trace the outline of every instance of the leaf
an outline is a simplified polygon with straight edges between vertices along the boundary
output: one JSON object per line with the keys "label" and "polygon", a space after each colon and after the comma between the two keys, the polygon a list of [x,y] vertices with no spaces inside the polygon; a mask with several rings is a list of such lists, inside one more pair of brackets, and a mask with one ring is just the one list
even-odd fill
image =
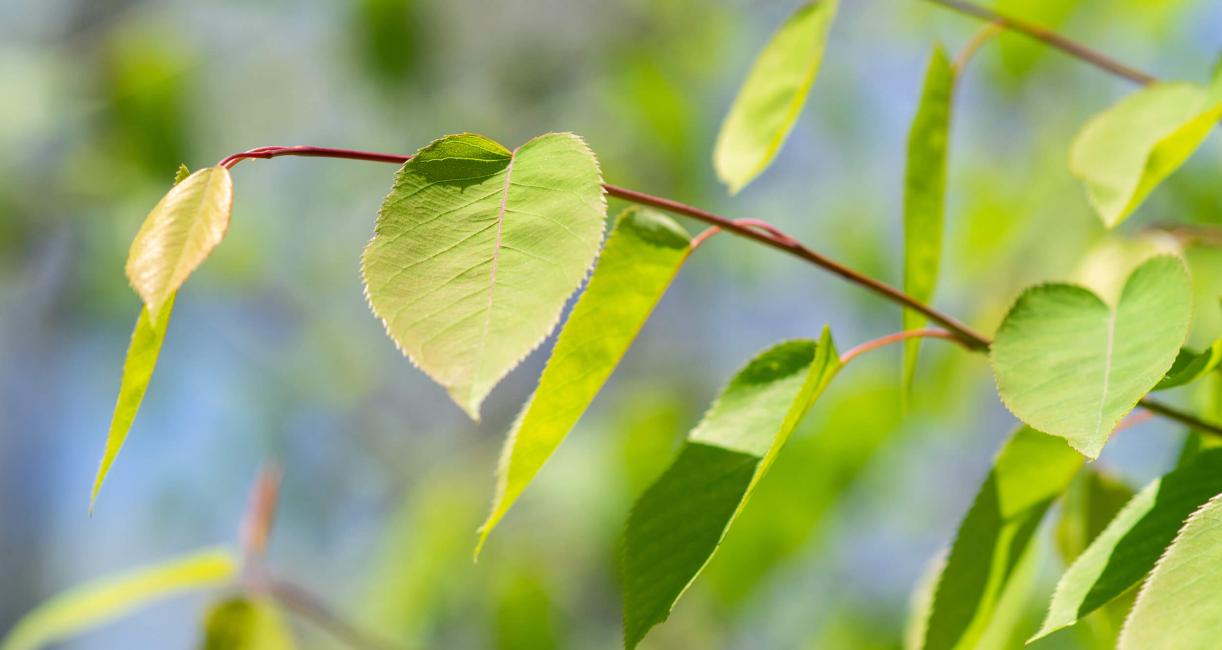
{"label": "leaf", "polygon": [[93,485],[90,501],[91,513],[105,477],[123,445],[151,380],[168,325],[174,302],[172,293],[155,318],[150,318],[148,307],[142,307],[133,333],[124,364],[119,393],[111,422],[103,455]]}
{"label": "leaf", "polygon": [[536,391],[523,410],[505,442],[492,509],[481,529],[476,555],[491,532],[581,416],[621,360],[691,250],[689,234],[669,218],[658,213],[631,208],[619,216],[591,279],[559,336]]}
{"label": "leaf", "polygon": [[1190,282],[1182,261],[1170,256],[1155,256],[1138,267],[1129,277],[1117,302],[1111,306],[1086,288],[1064,284],[1046,284],[1026,290],[1007,314],[992,344],[990,356],[1000,396],[1008,408],[1025,423],[1041,431],[1067,439],[1071,446],[1092,459],[1096,458],[1116,425],[1168,371],[1187,335],[1192,306]]}
{"label": "leaf", "polygon": [[1168,474],[1144,487],[1117,515],[1062,576],[1057,586],[1045,621],[1033,639],[1038,639],[1069,625],[1117,597],[1136,584],[1152,569],[1163,550],[1172,540],[1186,517],[1217,493],[1222,492],[1222,450],[1201,451],[1189,464]]}
{"label": "leaf", "polygon": [[362,270],[368,302],[395,342],[418,367],[448,390],[454,401],[476,420],[481,402],[496,384],[553,330],[568,297],[578,288],[596,256],[603,232],[606,208],[597,161],[581,139],[572,134],[557,133],[539,136],[512,152],[484,137],[471,134],[448,136],[428,145],[402,167],[378,215],[374,236],[363,253]]}
{"label": "leaf", "polygon": [[929,650],[976,647],[983,634],[991,627],[995,613],[1048,507],[1066,488],[1084,460],[1059,440],[1023,426],[1004,445],[957,533],[933,595],[922,648]]}
{"label": "leaf", "polygon": [[1070,171],[1084,182],[1090,202],[1107,227],[1115,227],[1140,205],[1156,186],[1182,165],[1197,149],[1222,115],[1222,97],[1212,97],[1207,89],[1189,83],[1157,83],[1137,91],[1090,120],[1074,140],[1070,155]]}
{"label": "leaf", "polygon": [[1171,367],[1161,381],[1155,386],[1154,390],[1163,390],[1188,384],[1196,381],[1206,376],[1215,370],[1222,361],[1222,339],[1218,339],[1206,349],[1198,352],[1183,347],[1177,355]]}
{"label": "leaf", "polygon": [[201,650],[291,650],[296,647],[289,629],[275,605],[270,600],[233,597],[217,603],[211,607],[205,619],[203,641],[200,645]]}
{"label": "leaf", "polygon": [[30,650],[63,640],[121,617],[147,604],[186,591],[212,587],[228,582],[234,575],[236,562],[228,550],[211,549],[155,565],[134,570],[75,587],[54,597],[25,615],[0,643],[0,650]]}
{"label": "leaf", "polygon": [[198,170],[174,186],[151,211],[133,241],[126,266],[126,273],[132,285],[152,313],[158,313],[188,277],[222,240],[229,224],[233,199],[232,180],[228,169],[218,166]]}
{"label": "leaf", "polygon": [[1177,536],[1159,560],[1140,591],[1133,609],[1125,623],[1118,646],[1122,650],[1206,650],[1217,647],[1222,628],[1222,597],[1219,590],[1222,572],[1222,496],[1215,496],[1189,517]]}
{"label": "leaf", "polygon": [[[953,95],[956,75],[953,63],[942,46],[938,44],[933,50],[927,68],[921,100],[909,131],[904,201],[904,291],[924,304],[931,301],[936,288],[940,262],[944,220],[947,154]],[[914,338],[904,342],[902,381],[905,393],[909,390],[914,377],[921,340]],[[906,308],[903,313],[903,329],[908,330],[921,328],[928,320],[922,315]]]}
{"label": "leaf", "polygon": [[837,10],[838,0],[814,0],[803,5],[782,25],[758,56],[731,107],[717,138],[714,154],[714,165],[719,179],[727,185],[731,194],[736,194],[767,167],[779,151],[800,113],[810,88],[818,73],[829,29]]}
{"label": "leaf", "polygon": [[798,340],[781,343],[758,355],[732,379],[690,435],[672,464],[635,503],[626,528],[623,556],[625,646],[633,649],[653,626],[667,619],[674,604],[710,560],[724,536],[798,421],[839,369],[839,360],[827,329],[819,342]]}

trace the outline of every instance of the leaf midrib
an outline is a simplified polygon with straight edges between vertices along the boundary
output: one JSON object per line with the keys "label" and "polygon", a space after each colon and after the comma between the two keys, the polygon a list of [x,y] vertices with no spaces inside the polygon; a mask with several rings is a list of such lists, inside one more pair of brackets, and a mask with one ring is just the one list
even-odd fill
{"label": "leaf midrib", "polygon": [[487,339],[490,327],[495,295],[496,280],[502,243],[503,228],[512,176],[513,169],[520,147],[511,152],[509,161],[505,169],[505,179],[502,189],[502,194],[497,216],[497,231],[492,254],[488,293],[488,299],[485,310],[485,316],[477,352],[477,366],[468,389],[468,401],[474,396],[478,379],[482,373],[484,363]]}

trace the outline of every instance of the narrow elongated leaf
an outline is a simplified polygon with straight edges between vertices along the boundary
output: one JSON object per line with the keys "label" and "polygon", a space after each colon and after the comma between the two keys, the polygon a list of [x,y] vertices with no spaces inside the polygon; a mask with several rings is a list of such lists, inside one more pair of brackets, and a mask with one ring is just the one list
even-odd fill
{"label": "narrow elongated leaf", "polygon": [[625,533],[623,563],[625,599],[624,624],[626,647],[635,648],[651,627],[665,620],[675,603],[710,560],[724,536],[798,421],[838,370],[839,359],[827,330],[819,342],[799,340],[778,344],[757,356],[731,380],[697,427],[691,432],[673,464],[647,489],[634,506]]}
{"label": "narrow elongated leaf", "polygon": [[93,485],[90,502],[91,512],[106,476],[125,440],[151,380],[174,305],[174,295],[172,294],[158,313],[151,318],[147,306],[142,308],[132,335],[124,365],[120,388],[101,461]]}
{"label": "narrow elongated leaf", "polygon": [[232,180],[228,170],[218,166],[198,170],[176,184],[151,211],[133,241],[126,266],[126,272],[130,282],[152,313],[157,313],[190,275],[221,241],[229,225],[233,199]]}
{"label": "narrow elongated leaf", "polygon": [[1196,381],[1206,376],[1217,369],[1222,360],[1222,339],[1218,339],[1203,351],[1196,351],[1185,348],[1181,349],[1169,370],[1161,381],[1155,386],[1155,390],[1162,390],[1182,386]]}
{"label": "narrow elongated leaf", "polygon": [[1209,650],[1217,647],[1222,630],[1222,505],[1222,494],[1212,498],[1187,519],[1175,540],[1165,551],[1140,591],[1133,609],[1123,628],[1118,646],[1119,650]]}
{"label": "narrow elongated leaf", "polygon": [[1141,204],[1154,188],[1185,162],[1200,145],[1222,115],[1222,98],[1212,96],[1207,89],[1189,83],[1158,83],[1139,90],[1089,121],[1075,139],[1070,153],[1070,170],[1085,183],[1089,200],[1107,227],[1112,227],[1121,222]]}
{"label": "narrow elongated leaf", "polygon": [[1048,284],[1029,289],[1020,296],[1004,320],[991,347],[990,356],[1000,396],[1008,408],[1024,422],[1041,431],[1066,438],[1073,447],[1090,458],[1096,458],[1118,422],[1165,376],[1186,337],[1191,313],[1191,286],[1183,262],[1171,256],[1156,256],[1139,266],[1129,277],[1116,303],[1110,305],[1085,288],[1064,284]]}
{"label": "narrow elongated leaf", "polygon": [[0,650],[30,650],[63,640],[116,619],[147,604],[185,591],[213,587],[229,581],[234,576],[236,563],[231,553],[225,550],[207,550],[181,558],[102,579],[70,589],[37,607],[18,622],[0,644]]}
{"label": "narrow elongated leaf", "polygon": [[205,618],[203,642],[199,645],[201,650],[292,650],[296,645],[286,623],[274,603],[267,600],[242,597],[233,597],[214,604]]}
{"label": "narrow elongated leaf", "polygon": [[568,297],[576,290],[595,259],[603,233],[606,207],[597,161],[581,139],[572,134],[558,133],[538,136],[512,152],[482,136],[467,134],[444,137],[425,147],[401,168],[379,213],[373,237],[362,256],[362,271],[370,307],[385,325],[390,336],[418,367],[448,390],[455,402],[476,420],[481,402],[494,386],[553,330]]}
{"label": "narrow elongated leaf", "polygon": [[1083,462],[1083,458],[1059,440],[1024,426],[1016,432],[998,454],[994,465],[959,528],[933,595],[922,648],[929,650],[977,647],[983,633],[989,629],[1001,599],[1048,507],[1065,490]]}
{"label": "narrow elongated leaf", "polygon": [[736,193],[767,168],[782,146],[800,113],[810,88],[818,73],[830,27],[837,10],[838,0],[814,0],[803,5],[785,22],[760,53],[731,107],[717,138],[714,154],[714,166],[720,180],[727,185],[732,195]]}
{"label": "narrow elongated leaf", "polygon": [[1134,586],[1153,568],[1161,553],[1172,540],[1186,517],[1222,490],[1222,449],[1213,449],[1199,453],[1191,463],[1149,484],[1130,500],[1105,529],[1069,568],[1059,581],[1047,616],[1035,638],[1040,638],[1069,625],[1112,600]]}
{"label": "narrow elongated leaf", "polygon": [[691,250],[689,234],[671,219],[659,213],[632,208],[620,215],[588,285],[559,336],[537,388],[506,440],[498,473],[497,491],[491,512],[481,528],[477,554],[486,538],[565,437],[614,370]]}
{"label": "narrow elongated leaf", "polygon": [[[956,73],[952,62],[942,45],[936,45],[932,53],[927,68],[921,100],[909,132],[904,200],[904,291],[921,302],[929,304],[935,292],[939,270],[943,232],[948,141]],[[902,382],[905,392],[910,387],[915,371],[921,339],[914,338],[904,342]],[[920,328],[928,321],[922,314],[906,309],[903,313],[903,326],[905,330]]]}

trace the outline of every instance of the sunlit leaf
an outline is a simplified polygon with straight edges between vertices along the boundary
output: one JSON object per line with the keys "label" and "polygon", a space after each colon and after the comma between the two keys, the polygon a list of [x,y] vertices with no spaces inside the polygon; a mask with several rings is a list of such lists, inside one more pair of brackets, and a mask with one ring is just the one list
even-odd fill
{"label": "sunlit leaf", "polygon": [[1125,623],[1118,646],[1122,650],[1205,650],[1217,647],[1222,630],[1222,546],[1222,496],[1215,496],[1189,517],[1171,545],[1165,551],[1140,591],[1133,609]]}
{"label": "sunlit leaf", "polygon": [[145,605],[185,591],[208,588],[226,583],[234,576],[236,563],[230,552],[225,550],[207,550],[170,561],[104,578],[72,588],[44,603],[23,617],[0,643],[0,650],[31,650],[66,639],[119,618]]}
{"label": "sunlit leaf", "polygon": [[1222,491],[1222,450],[1202,451],[1193,461],[1144,487],[1118,514],[1069,568],[1059,581],[1046,618],[1035,638],[1040,638],[1069,625],[1120,595],[1140,581],[1151,569],[1165,548],[1172,540],[1186,517],[1212,497]]}
{"label": "sunlit leaf", "polygon": [[1025,290],[1008,313],[991,346],[991,360],[1001,398],[1014,414],[1037,430],[1062,437],[1086,456],[1095,459],[1118,422],[1166,375],[1187,335],[1192,306],[1190,281],[1183,263],[1175,257],[1159,256],[1146,261],[1131,274],[1115,304],[1109,304],[1087,289],[1068,284],[1047,284]]}
{"label": "sunlit leaf", "polygon": [[577,289],[595,259],[604,229],[605,205],[600,172],[594,156],[576,135],[559,133],[540,136],[511,151],[482,136],[467,134],[443,137],[424,148],[401,168],[378,216],[374,234],[361,260],[368,301],[396,343],[419,368],[448,390],[454,401],[476,420],[482,401],[495,385],[553,330],[568,297]]}
{"label": "sunlit leaf", "polygon": [[758,355],[730,381],[703,419],[689,435],[673,464],[647,489],[634,506],[626,529],[623,556],[625,644],[633,649],[653,626],[667,619],[674,604],[708,562],[760,479],[797,423],[839,368],[839,359],[826,329],[821,341],[799,340],[781,343]]}
{"label": "sunlit leaf", "polygon": [[125,359],[119,393],[101,461],[93,485],[90,502],[91,511],[105,478],[110,468],[122,447],[151,380],[174,305],[174,297],[172,293],[155,317],[150,318],[148,307],[142,306]]}
{"label": "sunlit leaf", "polygon": [[594,273],[561,332],[535,392],[505,441],[492,510],[480,531],[479,547],[575,424],[616,367],[691,250],[689,235],[670,218],[654,212],[631,209],[619,216],[615,228],[608,239]]}
{"label": "sunlit leaf", "polygon": [[214,604],[206,616],[204,624],[204,637],[199,650],[292,650],[296,645],[289,629],[274,603],[266,600],[241,597],[233,597]]}
{"label": "sunlit leaf", "polygon": [[1161,390],[1181,386],[1197,381],[1217,369],[1222,360],[1222,339],[1218,339],[1203,351],[1196,351],[1185,348],[1181,349],[1170,368],[1162,380],[1155,386],[1154,390]]}
{"label": "sunlit leaf", "polygon": [[731,193],[737,193],[766,168],[777,154],[797,119],[820,67],[829,29],[837,10],[838,0],[815,0],[801,6],[780,28],[758,56],[730,109],[718,135],[714,153],[714,165],[719,179],[728,186]]}
{"label": "sunlit leaf", "polygon": [[198,170],[174,186],[151,211],[132,243],[125,271],[130,282],[152,313],[157,313],[189,276],[222,240],[229,224],[233,199],[232,180],[228,170],[218,166]]}
{"label": "sunlit leaf", "polygon": [[[933,49],[927,68],[921,100],[909,132],[904,200],[904,291],[924,304],[931,301],[937,285],[943,233],[948,141],[956,73],[952,62],[943,47],[939,45]],[[914,376],[921,339],[915,338],[904,342],[902,384],[907,392]],[[921,328],[927,321],[924,316],[911,310],[903,310],[903,325],[905,330]]]}
{"label": "sunlit leaf", "polygon": [[1089,201],[1109,228],[1121,222],[1141,204],[1156,186],[1182,165],[1197,149],[1222,115],[1222,98],[1212,96],[1206,88],[1186,83],[1158,83],[1139,90],[1090,120],[1074,140],[1070,156],[1070,170],[1085,183]]}
{"label": "sunlit leaf", "polygon": [[991,626],[999,604],[1048,507],[1065,490],[1083,462],[1082,457],[1056,438],[1023,427],[1016,432],[1000,451],[990,472],[958,530],[933,595],[922,648],[929,650],[977,647],[982,636]]}

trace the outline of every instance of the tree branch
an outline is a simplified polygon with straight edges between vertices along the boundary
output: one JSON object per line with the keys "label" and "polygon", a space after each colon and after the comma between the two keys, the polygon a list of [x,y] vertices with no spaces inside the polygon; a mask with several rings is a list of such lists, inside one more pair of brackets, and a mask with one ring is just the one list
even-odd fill
{"label": "tree branch", "polygon": [[[603,187],[608,195],[698,220],[717,228],[788,253],[856,284],[896,304],[920,313],[946,329],[947,333],[971,351],[987,353],[991,341],[951,316],[931,307],[896,288],[860,273],[805,246],[795,239],[763,221],[751,219],[732,219],[670,199],[604,183]],[[299,156],[337,158],[401,164],[412,158],[406,155],[306,146],[277,147],[272,146],[253,149],[226,157],[218,164],[230,169],[244,159],[269,159],[282,156]],[[1139,402],[1142,406],[1155,413],[1193,427],[1204,433],[1222,436],[1222,426],[1205,422],[1196,417],[1147,398]],[[928,0],[933,2],[959,4],[951,0]],[[708,236],[717,232],[709,230]]]}
{"label": "tree branch", "polygon": [[962,342],[948,331],[932,328],[925,329],[905,330],[864,342],[850,349],[841,355],[840,364],[845,365],[864,353],[884,347],[891,344],[914,338],[940,338],[950,340],[957,343]]}
{"label": "tree branch", "polygon": [[964,15],[982,20],[993,22],[1009,30],[1039,41],[1114,75],[1141,85],[1148,85],[1159,81],[1156,77],[1122,63],[1102,53],[1085,46],[1039,25],[1001,14],[991,9],[963,0],[925,0]]}

